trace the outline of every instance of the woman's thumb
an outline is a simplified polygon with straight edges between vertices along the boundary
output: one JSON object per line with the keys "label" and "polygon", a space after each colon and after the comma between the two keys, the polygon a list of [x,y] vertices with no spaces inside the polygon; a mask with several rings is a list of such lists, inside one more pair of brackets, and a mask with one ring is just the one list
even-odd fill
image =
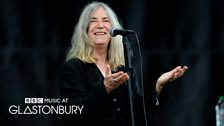
{"label": "woman's thumb", "polygon": [[105,76],[107,76],[111,74],[111,72],[110,65],[107,65],[106,67],[106,71]]}

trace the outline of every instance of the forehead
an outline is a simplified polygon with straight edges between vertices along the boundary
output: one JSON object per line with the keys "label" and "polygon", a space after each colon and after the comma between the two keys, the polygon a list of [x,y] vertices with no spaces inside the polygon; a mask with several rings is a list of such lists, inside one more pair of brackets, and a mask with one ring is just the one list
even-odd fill
{"label": "forehead", "polygon": [[95,18],[100,17],[108,17],[108,16],[104,8],[102,7],[97,8],[95,11],[92,12],[91,17],[97,17]]}

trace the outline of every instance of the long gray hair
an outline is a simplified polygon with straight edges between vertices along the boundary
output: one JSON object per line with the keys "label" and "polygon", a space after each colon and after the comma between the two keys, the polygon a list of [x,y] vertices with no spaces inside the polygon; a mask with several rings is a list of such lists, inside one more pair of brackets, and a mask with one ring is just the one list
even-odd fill
{"label": "long gray hair", "polygon": [[[114,11],[106,4],[102,2],[91,2],[85,6],[81,14],[78,22],[76,26],[75,27],[71,42],[71,46],[67,55],[66,60],[77,58],[83,61],[83,62],[92,63],[96,63],[97,58],[96,60],[95,58],[92,54],[93,50],[93,45],[90,43],[87,32],[88,28],[91,18],[91,14],[101,7],[104,9],[108,17],[111,22],[112,27],[118,28],[122,29],[122,25],[120,24],[116,15]],[[112,70],[117,70],[118,67],[123,65],[124,67],[124,56],[123,51],[122,36],[115,36],[117,37],[112,37],[110,42],[110,46],[108,46],[108,60]]]}

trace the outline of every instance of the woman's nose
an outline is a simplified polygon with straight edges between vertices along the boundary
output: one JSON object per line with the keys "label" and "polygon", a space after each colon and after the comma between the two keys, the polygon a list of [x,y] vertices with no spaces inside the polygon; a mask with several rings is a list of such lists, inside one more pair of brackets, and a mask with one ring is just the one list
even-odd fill
{"label": "woman's nose", "polygon": [[103,22],[101,22],[99,21],[97,25],[98,28],[103,28],[104,27]]}

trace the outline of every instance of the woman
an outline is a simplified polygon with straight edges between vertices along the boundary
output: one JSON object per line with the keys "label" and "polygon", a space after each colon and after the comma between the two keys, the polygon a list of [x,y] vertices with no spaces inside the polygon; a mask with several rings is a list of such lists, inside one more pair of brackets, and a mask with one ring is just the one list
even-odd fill
{"label": "woman", "polygon": [[[130,108],[128,98],[128,94],[127,85],[123,84],[130,78],[127,73],[123,72],[124,58],[122,40],[121,36],[112,37],[108,34],[111,27],[122,29],[117,17],[113,10],[107,5],[101,2],[92,2],[85,7],[81,14],[72,37],[71,46],[68,54],[66,63],[62,66],[61,79],[61,84],[60,82],[62,96],[69,98],[69,103],[76,105],[84,105],[83,112],[81,115],[70,115],[70,117],[66,116],[66,121],[73,121],[72,124],[77,125],[77,120],[83,126],[91,124],[91,125],[104,126],[131,126]],[[157,81],[154,91],[159,95],[165,85],[169,82],[174,80],[183,75],[184,72],[188,69],[186,66],[182,68],[180,66],[162,75]],[[134,103],[136,118],[135,124],[142,123],[141,117],[143,116],[141,102],[142,96],[141,91],[137,83],[133,83],[133,93]],[[156,106],[155,101],[157,99],[151,99],[151,102]]]}

